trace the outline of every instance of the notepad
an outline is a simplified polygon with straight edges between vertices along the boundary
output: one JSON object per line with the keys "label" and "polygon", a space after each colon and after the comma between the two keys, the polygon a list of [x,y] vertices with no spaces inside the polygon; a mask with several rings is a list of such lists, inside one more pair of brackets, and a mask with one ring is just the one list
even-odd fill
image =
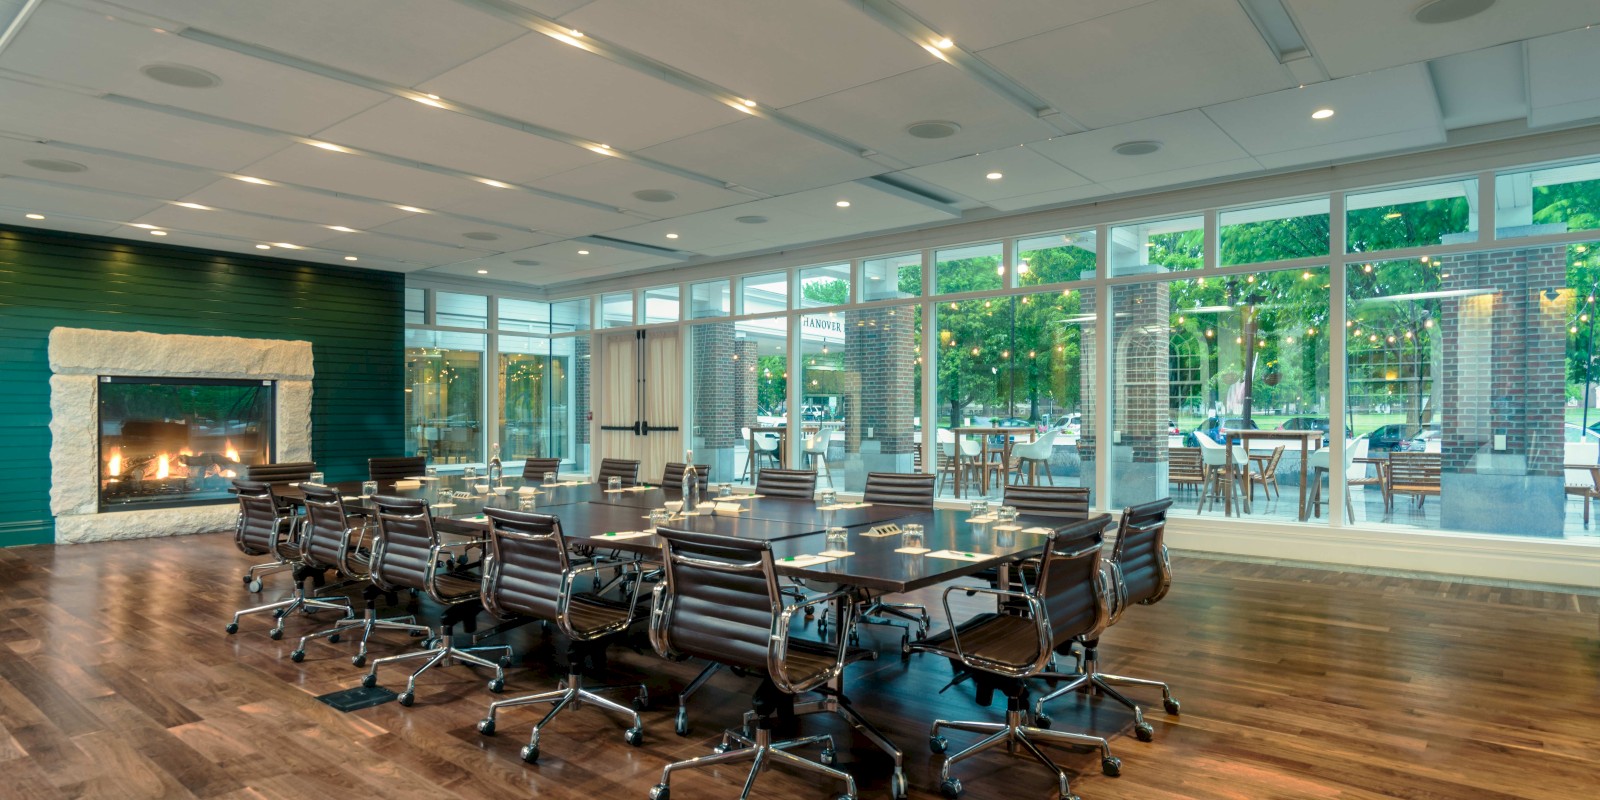
{"label": "notepad", "polygon": [[832,558],[841,558],[855,555],[854,551],[835,550],[832,549],[823,551],[820,555]]}
{"label": "notepad", "polygon": [[897,549],[893,552],[916,555],[928,553],[930,552],[929,548],[921,547],[902,547]]}
{"label": "notepad", "polygon": [[735,494],[731,495],[726,498],[719,498],[719,500],[725,500],[729,499],[734,500],[746,500],[763,498],[766,495],[751,493],[753,494]]}
{"label": "notepad", "polygon": [[970,562],[977,562],[992,559],[992,555],[982,553],[946,550],[941,550],[928,553],[929,557],[947,559]]}
{"label": "notepad", "polygon": [[967,518],[967,522],[971,524],[987,524],[997,521],[997,517],[990,515],[986,515]]}
{"label": "notepad", "polygon": [[863,502],[861,503],[837,503],[829,505],[818,506],[818,511],[835,511],[869,507],[872,504]]}
{"label": "notepad", "polygon": [[806,567],[820,564],[835,560],[835,557],[820,555],[801,555],[782,558],[777,561],[778,566],[797,567]]}
{"label": "notepad", "polygon": [[1050,534],[1054,531],[1050,528],[1039,526],[1022,529],[1022,532],[1041,535],[1046,535]]}
{"label": "notepad", "polygon": [[436,510],[453,508],[457,505],[454,503],[436,503],[431,505],[431,509]]}
{"label": "notepad", "polygon": [[616,532],[609,532],[602,534],[595,538],[604,539],[628,539],[652,536],[653,531],[620,531]]}
{"label": "notepad", "polygon": [[365,497],[361,496],[342,496],[341,500],[345,502],[361,502],[365,500]]}
{"label": "notepad", "polygon": [[405,480],[414,481],[437,481],[439,477],[435,476],[431,477],[425,476],[414,476],[405,478]]}

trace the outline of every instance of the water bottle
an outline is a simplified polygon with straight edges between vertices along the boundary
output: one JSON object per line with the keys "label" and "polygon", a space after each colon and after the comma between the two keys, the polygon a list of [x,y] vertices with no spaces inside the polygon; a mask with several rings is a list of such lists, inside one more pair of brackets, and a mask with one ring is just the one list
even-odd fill
{"label": "water bottle", "polygon": [[500,444],[496,443],[492,446],[492,454],[488,466],[488,476],[491,487],[497,487],[501,485],[503,473],[503,469],[499,454],[500,448]]}
{"label": "water bottle", "polygon": [[692,461],[686,464],[682,476],[683,513],[688,514],[696,513],[699,500],[699,485],[697,472]]}

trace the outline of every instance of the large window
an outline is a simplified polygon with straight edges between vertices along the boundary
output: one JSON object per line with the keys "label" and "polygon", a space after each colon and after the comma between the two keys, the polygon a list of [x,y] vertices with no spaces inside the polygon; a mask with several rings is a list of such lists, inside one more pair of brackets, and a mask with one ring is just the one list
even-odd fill
{"label": "large window", "polygon": [[1204,266],[1203,216],[1190,216],[1181,218],[1143,222],[1114,227],[1110,230],[1109,253],[1113,275],[1132,275],[1158,272],[1199,269]]}
{"label": "large window", "polygon": [[1076,281],[1092,275],[1096,267],[1096,233],[1092,229],[1026,238],[1017,241],[1017,284],[1023,286]]}
{"label": "large window", "polygon": [[861,300],[866,301],[919,297],[922,293],[922,257],[919,252],[899,255],[868,259],[863,264],[864,282]]}
{"label": "large window", "polygon": [[482,396],[485,335],[408,329],[406,336],[406,367],[405,408],[408,427],[407,455],[424,455],[434,464],[474,463],[483,460]]}
{"label": "large window", "polygon": [[801,316],[801,386],[800,433],[796,456],[805,468],[819,470],[819,486],[861,492],[868,472],[916,472],[920,442],[919,414],[920,382],[920,306],[881,307]]}
{"label": "large window", "polygon": [[1477,180],[1468,179],[1348,195],[1346,206],[1346,251],[1350,253],[1374,252],[1391,249],[1471,242],[1477,239]]}
{"label": "large window", "polygon": [[1003,247],[998,243],[993,243],[940,250],[935,253],[935,292],[941,294],[998,289],[1004,286],[1006,269],[1002,261]]}
{"label": "large window", "polygon": [[643,324],[677,322],[680,314],[679,287],[675,285],[648,289],[643,292]]}
{"label": "large window", "polygon": [[812,308],[846,304],[850,302],[851,286],[851,266],[847,263],[801,269],[799,273],[800,303],[801,308]]}
{"label": "large window", "polygon": [[698,319],[729,316],[731,311],[729,282],[725,279],[691,284],[690,319]]}
{"label": "large window", "polygon": [[1496,179],[1496,225],[1498,239],[1549,233],[1600,229],[1600,161],[1498,175]]}
{"label": "large window", "polygon": [[713,481],[752,485],[760,468],[787,465],[789,432],[786,421],[789,374],[786,316],[761,319],[697,324],[689,328],[690,347],[688,353],[693,399],[687,439],[698,463],[709,465]]}
{"label": "large window", "polygon": [[1329,200],[1322,198],[1260,207],[1222,211],[1219,215],[1220,265],[1225,266],[1314,257],[1326,257],[1330,253]]}

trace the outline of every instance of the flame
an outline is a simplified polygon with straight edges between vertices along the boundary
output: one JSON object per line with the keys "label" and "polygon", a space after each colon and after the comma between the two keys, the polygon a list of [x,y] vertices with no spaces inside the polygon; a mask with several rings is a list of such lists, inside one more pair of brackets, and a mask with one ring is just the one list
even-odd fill
{"label": "flame", "polygon": [[238,452],[231,443],[231,439],[230,440],[225,441],[225,447],[224,456],[228,461],[237,463],[241,460]]}
{"label": "flame", "polygon": [[114,477],[120,476],[122,468],[122,456],[120,452],[120,448],[114,448],[113,452],[108,462],[107,468],[109,476]]}
{"label": "flame", "polygon": [[170,474],[169,457],[167,453],[161,453],[158,458],[158,464],[156,476],[157,479],[163,479],[168,478]]}
{"label": "flame", "polygon": [[237,474],[235,470],[230,469],[222,470],[222,476],[226,478],[236,478]]}
{"label": "flame", "polygon": [[191,457],[195,454],[193,452],[190,448],[186,447],[181,450],[179,454],[180,456]]}

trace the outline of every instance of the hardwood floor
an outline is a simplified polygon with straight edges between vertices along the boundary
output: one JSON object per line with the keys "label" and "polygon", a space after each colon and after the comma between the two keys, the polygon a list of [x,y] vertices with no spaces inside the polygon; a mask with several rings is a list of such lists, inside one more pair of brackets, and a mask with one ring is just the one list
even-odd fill
{"label": "hardwood floor", "polygon": [[[498,735],[484,738],[473,728],[490,700],[485,674],[460,666],[430,672],[420,684],[415,708],[390,704],[346,714],[312,698],[360,683],[350,644],[313,643],[303,664],[289,661],[296,637],[320,624],[296,617],[282,642],[268,639],[269,618],[248,617],[235,637],[221,632],[233,609],[256,602],[237,578],[249,562],[225,535],[0,551],[0,798],[242,798],[364,796],[388,798],[644,798],[666,762],[705,753],[746,705],[752,680],[720,674],[692,702],[693,733],[684,739],[672,734],[675,694],[698,668],[614,647],[610,665],[618,680],[647,680],[653,699],[642,748],[623,744],[623,721],[591,707],[567,711],[545,732],[538,766],[517,758],[537,712],[520,708],[501,715]],[[1152,744],[1131,737],[1131,714],[1106,701],[1067,701],[1052,710],[1056,727],[1107,734],[1124,765],[1121,778],[1103,777],[1090,751],[1050,748],[1084,800],[1207,798],[1521,798],[1593,800],[1600,787],[1600,649],[1596,597],[1179,557],[1174,589],[1164,603],[1131,609],[1102,645],[1106,671],[1168,680],[1183,703],[1182,718],[1162,714],[1158,695],[1140,694],[1157,735]],[[869,630],[863,635],[890,653],[849,672],[851,697],[905,749],[913,798],[937,798],[938,764],[925,746],[932,719],[999,719],[1002,710],[975,707],[968,688],[938,692],[951,675],[948,665],[920,655],[902,663],[889,636]],[[972,799],[1053,797],[1053,779],[1034,762],[1001,750],[962,763],[956,770]],[[806,730],[830,729],[841,737],[840,764],[856,775],[862,797],[887,797],[888,759],[836,720],[807,717]],[[511,637],[530,667],[510,671],[506,696],[555,688],[555,649],[533,627]],[[734,798],[746,771],[736,766],[674,777],[675,798]],[[778,769],[763,773],[755,797],[832,799],[843,787]],[[373,648],[376,657],[411,645],[393,634]],[[267,577],[268,598],[287,585],[281,574]],[[385,686],[404,686],[397,668],[379,675]]]}

